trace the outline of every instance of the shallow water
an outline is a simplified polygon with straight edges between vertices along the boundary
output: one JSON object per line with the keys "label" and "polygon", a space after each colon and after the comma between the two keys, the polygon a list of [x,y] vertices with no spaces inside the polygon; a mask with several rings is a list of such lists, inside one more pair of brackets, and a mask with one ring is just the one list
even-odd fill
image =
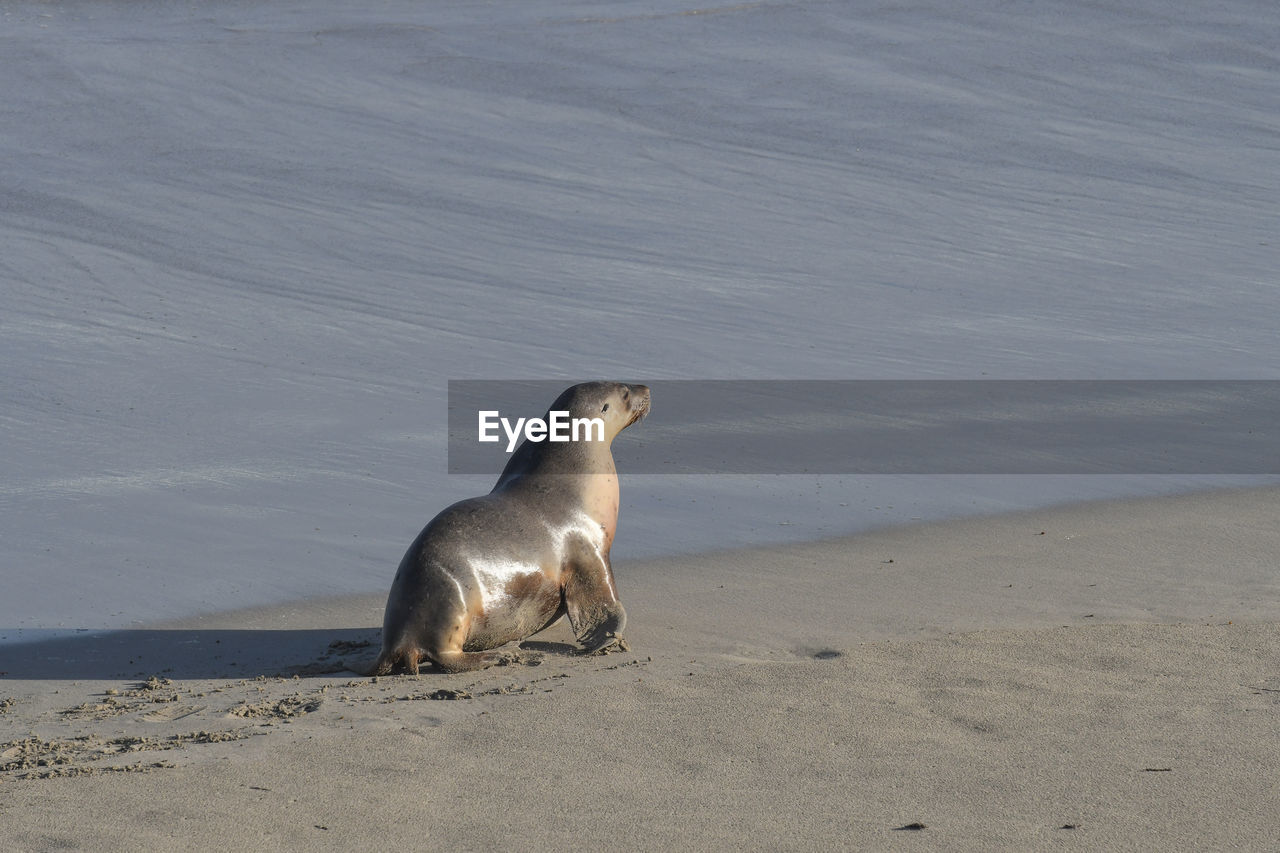
{"label": "shallow water", "polygon": [[[106,627],[305,596],[384,590],[403,549],[427,519],[450,501],[488,490],[488,479],[445,475],[446,380],[465,378],[1280,378],[1274,226],[1280,194],[1280,55],[1275,4],[1245,0],[1170,13],[1158,2],[1007,8],[993,2],[892,7],[796,2],[708,6],[665,0],[636,7],[541,0],[485,4],[392,2],[368,11],[335,4],[5,4],[0,38],[0,289],[0,438],[1,634]],[[1188,477],[627,477],[616,558],[834,535],[889,524],[1097,497],[1170,492],[1257,479]]]}

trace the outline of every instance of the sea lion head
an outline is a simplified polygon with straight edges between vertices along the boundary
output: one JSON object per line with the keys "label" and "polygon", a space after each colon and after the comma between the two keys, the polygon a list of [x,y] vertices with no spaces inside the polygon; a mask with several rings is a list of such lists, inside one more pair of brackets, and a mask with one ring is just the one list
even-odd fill
{"label": "sea lion head", "polygon": [[553,475],[606,475],[613,484],[611,488],[616,492],[616,473],[610,445],[617,434],[646,415],[650,409],[650,389],[645,385],[597,381],[571,386],[559,395],[544,416],[544,420],[550,421],[552,412],[567,412],[570,421],[586,420],[599,421],[600,427],[590,426],[584,432],[581,439],[558,443],[549,441],[537,442],[526,440],[517,448],[498,479],[495,490],[506,488],[526,477]]}
{"label": "sea lion head", "polygon": [[598,418],[604,422],[604,437],[606,445],[624,429],[647,415],[650,409],[650,389],[646,385],[597,381],[574,385],[564,391],[550,407],[550,411],[568,411],[570,418]]}

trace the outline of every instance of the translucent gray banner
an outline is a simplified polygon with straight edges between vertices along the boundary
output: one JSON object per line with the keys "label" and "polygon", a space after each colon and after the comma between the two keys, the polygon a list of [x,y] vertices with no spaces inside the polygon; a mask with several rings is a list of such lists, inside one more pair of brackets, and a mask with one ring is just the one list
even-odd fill
{"label": "translucent gray banner", "polygon": [[[648,418],[622,432],[612,445],[619,472],[635,474],[1280,474],[1280,381],[1260,380],[749,380],[669,380],[649,382],[653,404]],[[479,412],[497,412],[513,424],[520,418],[543,418],[552,402],[572,381],[450,380],[448,472],[498,475],[509,458],[507,433],[491,424],[500,441],[479,442]]]}

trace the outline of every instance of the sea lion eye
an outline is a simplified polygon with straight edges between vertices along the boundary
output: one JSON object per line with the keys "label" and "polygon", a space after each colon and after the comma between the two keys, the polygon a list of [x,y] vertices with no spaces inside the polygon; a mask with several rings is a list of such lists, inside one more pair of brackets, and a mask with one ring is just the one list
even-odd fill
{"label": "sea lion eye", "polygon": [[606,413],[609,409],[609,404],[605,403],[602,408],[601,411]]}

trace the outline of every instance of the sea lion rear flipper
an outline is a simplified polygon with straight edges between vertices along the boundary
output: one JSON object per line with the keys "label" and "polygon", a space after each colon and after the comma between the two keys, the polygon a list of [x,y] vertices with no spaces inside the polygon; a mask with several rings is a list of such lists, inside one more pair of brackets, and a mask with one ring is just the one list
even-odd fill
{"label": "sea lion rear flipper", "polygon": [[415,675],[419,673],[418,665],[420,653],[414,650],[398,649],[388,651],[384,649],[375,659],[351,660],[343,659],[339,662],[349,670],[365,677],[373,677],[389,675],[395,670],[398,664],[403,666],[406,671]]}
{"label": "sea lion rear flipper", "polygon": [[343,658],[339,661],[346,669],[364,677],[370,677],[389,674],[393,666],[392,662],[380,655],[376,658],[352,660]]}

